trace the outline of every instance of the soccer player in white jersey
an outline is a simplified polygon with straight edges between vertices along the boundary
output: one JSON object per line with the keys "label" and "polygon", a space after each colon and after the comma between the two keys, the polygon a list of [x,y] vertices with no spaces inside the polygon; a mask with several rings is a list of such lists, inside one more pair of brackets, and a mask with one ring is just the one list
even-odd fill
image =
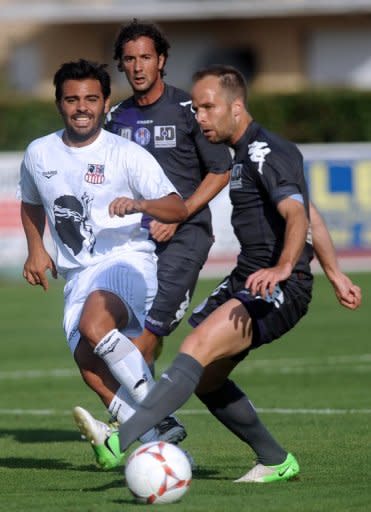
{"label": "soccer player in white jersey", "polygon": [[[182,222],[188,214],[184,203],[156,160],[147,151],[136,144],[102,129],[102,121],[109,108],[110,78],[103,65],[81,59],[63,64],[55,74],[54,81],[57,107],[65,124],[64,129],[35,140],[27,147],[22,164],[20,183],[21,215],[28,246],[28,254],[22,274],[30,284],[48,289],[47,270],[56,278],[58,273],[66,279],[64,294],[64,329],[72,354],[80,344],[88,344],[106,364],[114,381],[121,383],[120,391],[134,406],[144,398],[153,385],[152,376],[141,354],[129,338],[137,336],[143,330],[144,320],[157,290],[155,246],[142,222],[142,213],[148,214],[162,222]],[[96,457],[101,466],[117,466],[117,436],[109,436],[112,446],[104,447],[104,461],[101,461],[100,440],[95,436]],[[111,388],[107,378],[107,393],[101,398],[109,410],[116,408],[120,399]],[[47,251],[42,240],[46,218],[55,247],[54,259]],[[157,430],[153,429],[142,437],[144,441],[155,439]],[[102,423],[101,442],[106,440],[106,425]]]}

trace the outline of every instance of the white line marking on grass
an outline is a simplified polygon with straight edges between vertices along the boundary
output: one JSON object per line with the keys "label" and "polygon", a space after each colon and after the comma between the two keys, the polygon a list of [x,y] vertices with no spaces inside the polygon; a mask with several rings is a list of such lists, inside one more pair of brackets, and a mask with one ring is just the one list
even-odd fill
{"label": "white line marking on grass", "polygon": [[0,380],[4,380],[11,379],[9,380],[28,379],[32,379],[50,377],[54,377],[61,378],[78,376],[79,374],[78,370],[72,369],[51,369],[49,370],[26,370],[4,371],[0,371]]}
{"label": "white line marking on grass", "polygon": [[19,408],[15,409],[0,409],[0,415],[14,415],[37,416],[50,416],[54,415],[58,416],[65,415],[72,415],[71,410],[67,411],[51,409],[22,409]]}
{"label": "white line marking on grass", "polygon": [[[358,414],[364,415],[365,414],[371,414],[371,409],[335,409],[327,408],[323,409],[313,408],[306,409],[302,408],[294,409],[296,408],[257,408],[257,413],[264,413],[286,415],[293,415],[297,414],[302,415],[335,415]],[[16,409],[0,409],[0,415],[10,415],[49,416],[53,415],[58,416],[71,415],[71,410],[41,409],[22,409],[18,408]],[[179,409],[176,414],[189,415],[200,415],[209,414],[209,411],[205,409]]]}
{"label": "white line marking on grass", "polygon": [[277,365],[310,364],[338,364],[361,363],[371,363],[371,354],[352,354],[350,355],[332,356],[328,356],[313,358],[314,357],[291,358],[269,359],[261,359],[251,360],[250,363],[256,366]]}
{"label": "white line marking on grass", "polygon": [[[251,359],[247,358],[245,362],[241,364],[236,368],[235,373],[239,373],[243,374],[255,372],[266,374],[313,374],[327,372],[345,371],[361,373],[370,371],[371,361],[371,354],[361,354],[357,355],[332,356],[313,358],[292,358],[270,359]],[[79,375],[77,368],[57,368],[46,370],[37,369],[27,370],[18,370],[0,371],[0,380],[34,379],[41,378],[63,378],[78,377]],[[166,369],[160,363],[157,368],[159,374]]]}

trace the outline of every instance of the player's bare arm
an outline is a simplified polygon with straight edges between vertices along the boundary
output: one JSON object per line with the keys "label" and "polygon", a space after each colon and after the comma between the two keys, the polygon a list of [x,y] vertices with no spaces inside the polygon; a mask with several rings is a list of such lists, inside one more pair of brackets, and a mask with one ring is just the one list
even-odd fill
{"label": "player's bare arm", "polygon": [[184,201],[176,194],[174,193],[158,199],[142,199],[138,200],[125,197],[120,197],[111,202],[109,206],[109,212],[110,216],[116,215],[120,217],[123,217],[128,214],[139,213],[145,213],[165,223],[182,222],[187,218],[187,210]]}
{"label": "player's bare arm", "polygon": [[190,217],[206,205],[229,183],[230,173],[227,169],[225,173],[217,174],[210,172],[208,173],[191,196],[184,201],[188,212],[188,217]]}
{"label": "player's bare arm", "polygon": [[43,242],[43,235],[45,224],[45,215],[44,208],[38,205],[34,205],[22,202],[21,205],[21,217],[28,244],[28,256],[24,265],[23,274],[28,283],[34,286],[41,285],[46,292],[48,288],[48,280],[46,274],[47,270],[50,270],[53,278],[57,278],[57,272],[54,262],[45,248]]}
{"label": "player's bare arm", "polygon": [[[184,201],[188,212],[188,218],[205,206],[228,184],[230,175],[229,170],[222,174],[217,174],[209,172],[192,195]],[[165,242],[171,239],[177,230],[178,224],[164,224],[153,219],[150,224],[150,231],[152,238],[158,242]]]}
{"label": "player's bare arm", "polygon": [[272,295],[277,284],[282,281],[288,278],[304,247],[305,242],[309,225],[304,206],[301,202],[291,198],[286,198],[278,204],[277,209],[286,222],[284,245],[278,263],[273,267],[259,270],[250,275],[246,282],[246,287],[250,289],[252,294],[259,294],[265,297],[268,291]]}
{"label": "player's bare arm", "polygon": [[362,301],[362,296],[360,287],[354,284],[350,278],[342,272],[339,266],[334,246],[326,225],[322,217],[316,207],[311,202],[310,207],[310,213],[314,252],[326,276],[332,285],[336,296],[340,304],[345,307],[353,310],[359,307]]}

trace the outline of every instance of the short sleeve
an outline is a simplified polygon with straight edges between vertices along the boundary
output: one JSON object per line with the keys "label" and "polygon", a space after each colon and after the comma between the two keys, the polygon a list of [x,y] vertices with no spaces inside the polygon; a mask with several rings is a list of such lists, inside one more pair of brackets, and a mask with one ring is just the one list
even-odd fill
{"label": "short sleeve", "polygon": [[32,171],[32,163],[30,155],[28,151],[26,151],[24,158],[21,164],[20,173],[20,180],[17,189],[17,197],[24,202],[36,205],[41,205],[42,203],[37,187],[35,183],[34,178]]}
{"label": "short sleeve", "polygon": [[132,169],[129,175],[133,189],[137,193],[137,197],[141,197],[145,199],[156,199],[174,193],[180,195],[178,191],[166,176],[162,168],[151,154],[140,146],[133,144],[133,147],[130,153],[130,165],[132,165]]}

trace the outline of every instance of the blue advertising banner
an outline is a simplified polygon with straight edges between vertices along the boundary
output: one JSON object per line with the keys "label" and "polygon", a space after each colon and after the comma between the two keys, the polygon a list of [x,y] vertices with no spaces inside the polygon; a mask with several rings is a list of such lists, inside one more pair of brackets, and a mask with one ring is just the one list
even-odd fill
{"label": "blue advertising banner", "polygon": [[336,248],[340,250],[358,250],[371,249],[371,146],[367,144],[333,144],[329,145],[308,145],[300,147],[304,156],[305,172],[311,199],[323,216],[330,231]]}

